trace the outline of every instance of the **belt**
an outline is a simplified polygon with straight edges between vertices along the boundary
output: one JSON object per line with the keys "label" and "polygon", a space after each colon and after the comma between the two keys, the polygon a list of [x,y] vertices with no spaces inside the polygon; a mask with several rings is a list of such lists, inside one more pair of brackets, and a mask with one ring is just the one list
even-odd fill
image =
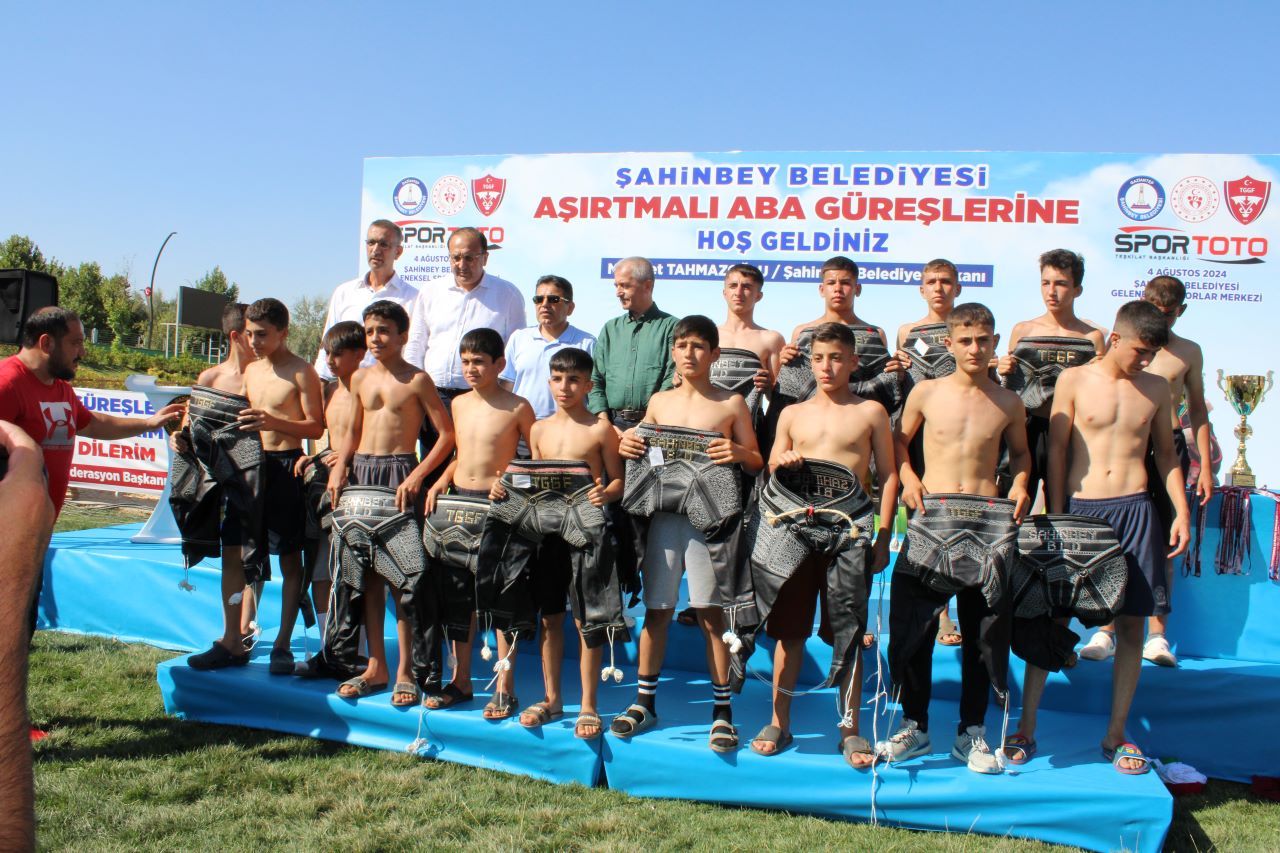
{"label": "belt", "polygon": [[615,409],[611,411],[611,420],[615,421],[622,420],[630,422],[633,425],[643,419],[645,411],[636,409]]}
{"label": "belt", "polygon": [[437,392],[442,399],[453,399],[471,390],[470,388],[450,388],[437,386]]}

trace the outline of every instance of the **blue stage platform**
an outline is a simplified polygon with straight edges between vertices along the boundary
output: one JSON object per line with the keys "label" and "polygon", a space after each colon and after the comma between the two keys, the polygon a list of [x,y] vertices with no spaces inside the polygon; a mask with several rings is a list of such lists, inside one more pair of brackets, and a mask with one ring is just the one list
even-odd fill
{"label": "blue stage platform", "polygon": [[[355,702],[336,697],[333,682],[267,676],[264,646],[248,668],[199,674],[177,659],[161,664],[158,675],[167,710],[186,718],[270,729],[400,751],[421,737],[426,756],[558,781],[609,785],[637,796],[703,800],[866,821],[872,818],[873,776],[847,767],[836,752],[834,694],[826,690],[796,700],[794,746],[776,758],[757,757],[744,744],[769,718],[769,686],[753,678],[733,704],[745,748],[725,757],[707,749],[710,698],[700,634],[674,624],[659,702],[660,725],[630,743],[609,737],[591,744],[572,737],[578,692],[575,666],[565,666],[566,717],[538,730],[526,731],[513,720],[495,723],[481,717],[489,665],[475,660],[477,701],[465,707],[429,713],[391,708],[387,692]],[[1097,756],[1109,698],[1111,664],[1087,662],[1050,679],[1041,716],[1039,756],[1015,773],[993,778],[971,774],[948,756],[959,685],[958,651],[938,646],[935,653],[934,754],[897,767],[878,766],[874,779],[876,820],[912,828],[1016,835],[1096,849],[1159,849],[1171,816],[1171,800],[1154,775],[1125,778]],[[1252,611],[1275,612],[1280,585],[1268,580],[1260,542],[1269,534],[1273,505],[1256,499],[1251,575],[1215,575],[1212,565],[1217,509],[1211,508],[1203,577],[1177,579],[1173,628],[1183,663],[1177,670],[1145,666],[1130,725],[1131,736],[1152,755],[1177,757],[1218,778],[1245,779],[1254,774],[1274,775],[1280,764],[1280,749],[1264,739],[1223,737],[1230,732],[1270,730],[1271,710],[1280,699],[1280,661],[1235,659],[1239,655],[1275,656],[1275,624]],[[132,525],[56,535],[46,561],[41,627],[111,636],[184,651],[203,650],[220,631],[217,564],[203,564],[190,572],[194,592],[179,588],[183,575],[177,547],[131,544]],[[633,642],[616,650],[629,679],[602,687],[599,707],[606,718],[624,709],[635,694]],[[534,643],[522,643],[516,690],[524,706],[542,697]],[[830,650],[814,639],[808,646],[802,681],[812,683],[824,673]],[[279,609],[278,584],[267,584],[260,611],[268,627]],[[889,729],[890,719],[863,710],[863,734]],[[771,663],[767,644],[752,659],[752,670],[767,680]],[[875,692],[875,658],[868,653],[866,699]],[[1021,668],[1015,659],[1011,671],[1016,721]],[[1001,716],[994,706],[987,722],[991,739],[997,740]],[[1218,649],[1217,656],[1195,657],[1189,649]],[[296,655],[305,653],[301,631],[292,639]],[[1189,615],[1213,614],[1191,623]]]}

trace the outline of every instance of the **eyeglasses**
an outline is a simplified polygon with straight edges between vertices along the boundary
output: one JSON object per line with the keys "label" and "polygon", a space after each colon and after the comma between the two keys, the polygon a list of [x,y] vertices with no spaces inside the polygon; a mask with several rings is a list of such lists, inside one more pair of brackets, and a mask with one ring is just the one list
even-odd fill
{"label": "eyeglasses", "polygon": [[473,262],[478,260],[488,253],[481,253],[479,254],[458,254],[450,255],[450,260],[456,264],[464,264]]}
{"label": "eyeglasses", "polygon": [[532,300],[535,305],[540,305],[545,301],[552,305],[555,305],[560,303],[570,301],[561,295],[551,294],[540,294],[532,297]]}

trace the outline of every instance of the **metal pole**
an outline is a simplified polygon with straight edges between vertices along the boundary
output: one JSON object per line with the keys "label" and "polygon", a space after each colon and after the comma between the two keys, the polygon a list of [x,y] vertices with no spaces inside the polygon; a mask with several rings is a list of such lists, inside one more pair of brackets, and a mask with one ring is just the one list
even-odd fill
{"label": "metal pole", "polygon": [[170,232],[163,242],[157,254],[153,267],[148,294],[149,322],[147,340],[147,348],[150,349],[152,345],[154,322],[154,304],[153,306],[155,277],[159,260],[168,242],[178,232]]}

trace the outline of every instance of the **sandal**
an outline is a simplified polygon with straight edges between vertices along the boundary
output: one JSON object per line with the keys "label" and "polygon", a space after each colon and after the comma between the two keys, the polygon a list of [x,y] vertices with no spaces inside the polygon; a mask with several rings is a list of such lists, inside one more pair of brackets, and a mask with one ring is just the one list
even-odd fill
{"label": "sandal", "polygon": [[[372,684],[362,677],[358,676],[341,683],[336,692],[339,697],[345,699],[358,699],[386,689],[388,685],[385,681],[380,684]],[[356,692],[347,694],[342,693],[342,688],[350,688]]]}
{"label": "sandal", "polygon": [[[580,739],[587,740],[594,740],[599,738],[603,732],[602,720],[597,714],[591,713],[581,713],[575,721],[575,736]],[[582,733],[583,726],[594,726],[596,730],[594,734],[587,735]]]}
{"label": "sandal", "polygon": [[518,700],[514,695],[500,691],[495,693],[489,702],[484,706],[483,715],[485,719],[497,721],[507,719],[513,715],[519,706]]}
{"label": "sandal", "polygon": [[[1131,743],[1122,743],[1113,748],[1102,747],[1102,755],[1112,763],[1117,772],[1126,775],[1141,775],[1150,771],[1150,759],[1135,745]],[[1142,762],[1139,768],[1124,768],[1120,766],[1120,762],[1126,759]]]}
{"label": "sandal", "polygon": [[624,712],[613,719],[610,729],[615,736],[622,738],[629,738],[650,728],[656,724],[658,719],[655,713],[642,705],[632,704]]}
{"label": "sandal", "polygon": [[293,675],[295,668],[295,659],[290,649],[274,649],[270,652],[268,673],[272,675]]}
{"label": "sandal", "polygon": [[[552,711],[549,705],[545,700],[531,705],[520,715],[520,725],[526,728],[536,728],[564,717],[564,710]],[[531,720],[526,722],[527,715]]]}
{"label": "sandal", "polygon": [[1037,744],[1035,740],[1015,732],[1006,738],[1003,749],[1006,759],[1010,764],[1021,765],[1026,763],[1036,754]]}
{"label": "sandal", "polygon": [[698,625],[696,608],[689,607],[678,612],[675,619],[678,624],[695,627]]}
{"label": "sandal", "polygon": [[201,671],[215,670],[232,666],[245,666],[249,661],[250,657],[248,653],[237,655],[229,651],[220,643],[214,642],[211,648],[207,651],[189,656],[186,662],[190,668]]}
{"label": "sandal", "polygon": [[860,735],[849,735],[842,739],[839,745],[839,750],[848,764],[855,769],[860,770],[868,769],[874,761],[863,764],[854,763],[853,756],[858,755],[875,756],[870,742]]}
{"label": "sandal", "polygon": [[709,745],[712,750],[722,754],[736,750],[739,746],[739,741],[737,731],[733,724],[725,720],[715,720],[712,724],[709,737]]}
{"label": "sandal", "polygon": [[[757,754],[767,757],[776,755],[788,747],[793,741],[792,733],[783,731],[777,726],[771,724],[763,727],[760,731],[751,741],[751,750]],[[761,749],[757,744],[771,744],[773,748],[767,752]]]}
{"label": "sandal", "polygon": [[454,684],[450,683],[444,687],[441,691],[428,694],[423,700],[423,705],[430,710],[437,710],[452,707],[456,705],[471,701],[474,697],[474,693],[465,693]]}
{"label": "sandal", "polygon": [[[418,704],[421,694],[415,682],[397,682],[394,687],[390,704],[395,707],[406,707]],[[396,701],[399,696],[409,696],[408,701]]]}
{"label": "sandal", "polygon": [[961,645],[963,641],[962,636],[959,632],[955,631],[949,632],[939,632],[936,638],[938,645],[953,647]]}

